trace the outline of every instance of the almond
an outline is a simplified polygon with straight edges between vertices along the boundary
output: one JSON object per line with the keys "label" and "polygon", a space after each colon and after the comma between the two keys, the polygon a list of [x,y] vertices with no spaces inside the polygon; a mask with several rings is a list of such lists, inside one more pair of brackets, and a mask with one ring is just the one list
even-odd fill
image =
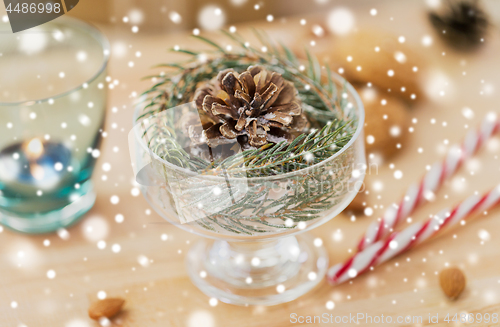
{"label": "almond", "polygon": [[91,319],[98,320],[103,317],[110,318],[116,315],[122,308],[126,300],[119,298],[107,298],[102,300],[97,301],[91,304],[88,311],[89,316]]}
{"label": "almond", "polygon": [[355,212],[363,212],[363,211],[365,208],[367,197],[365,192],[360,191],[349,205],[348,204],[347,210],[349,210]]}
{"label": "almond", "polygon": [[399,148],[398,144],[404,143],[407,136],[411,119],[405,103],[398,98],[392,95],[384,93],[375,87],[360,87],[356,87],[365,108],[365,132],[366,148],[367,154],[373,153],[382,155],[386,159],[396,154]]}
{"label": "almond", "polygon": [[461,270],[457,268],[453,267],[454,268],[448,268],[441,271],[439,275],[440,285],[444,293],[451,299],[455,299],[461,294],[464,289],[466,285],[466,280],[465,276]]}
{"label": "almond", "polygon": [[364,84],[370,82],[384,90],[391,89],[391,93],[409,102],[414,103],[425,97],[421,79],[425,76],[426,59],[422,51],[417,51],[398,40],[398,36],[378,30],[370,29],[361,29],[345,37],[325,37],[324,40],[329,42],[326,51],[317,54],[321,64],[329,63],[333,70],[342,68],[344,77],[350,82],[359,82]]}

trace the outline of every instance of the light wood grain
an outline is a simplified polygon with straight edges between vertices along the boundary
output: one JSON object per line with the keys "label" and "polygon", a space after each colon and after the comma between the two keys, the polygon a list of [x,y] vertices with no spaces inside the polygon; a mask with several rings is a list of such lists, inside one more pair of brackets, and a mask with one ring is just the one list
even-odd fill
{"label": "light wood grain", "polygon": [[[164,222],[148,205],[142,197],[132,197],[133,179],[127,150],[127,134],[132,125],[133,100],[131,94],[145,89],[149,82],[140,82],[141,77],[148,74],[151,65],[177,58],[165,50],[176,44],[184,47],[197,45],[184,34],[134,35],[107,27],[102,28],[114,44],[123,43],[127,48],[126,56],[111,58],[109,75],[121,83],[111,91],[105,140],[94,176],[98,197],[95,207],[78,224],[68,229],[71,238],[66,241],[53,234],[35,236],[23,235],[4,230],[0,235],[0,326],[65,326],[69,327],[98,326],[87,317],[88,305],[96,299],[98,291],[104,291],[110,296],[122,296],[126,299],[125,310],[113,321],[118,326],[184,326],[197,327],[220,326],[289,326],[291,313],[302,315],[320,315],[326,312],[341,316],[360,312],[372,315],[423,315],[425,326],[429,314],[440,314],[441,323],[436,326],[449,326],[441,320],[446,313],[467,312],[500,313],[500,210],[493,211],[486,216],[448,233],[392,260],[350,283],[332,287],[324,282],[314,291],[290,303],[272,307],[239,307],[218,303],[215,307],[209,306],[209,299],[190,283],[184,265],[185,253],[198,238]],[[312,232],[324,241],[332,263],[344,261],[367,225],[384,211],[380,208],[397,200],[408,184],[414,181],[425,171],[425,167],[440,158],[445,139],[452,143],[459,142],[466,130],[463,125],[474,127],[488,110],[498,111],[499,65],[500,40],[497,31],[493,31],[484,50],[474,55],[455,54],[440,45],[438,41],[428,49],[419,45],[422,35],[434,35],[425,20],[422,4],[415,0],[377,6],[379,14],[374,18],[369,15],[370,4],[358,4],[355,9],[358,26],[376,25],[397,35],[405,35],[407,40],[433,59],[432,66],[437,67],[448,75],[453,86],[453,94],[439,101],[424,103],[412,109],[411,116],[417,118],[415,130],[394,159],[381,165],[377,175],[367,176],[367,184],[369,189],[368,204],[376,210],[372,217],[357,216],[354,223],[345,213]],[[467,165],[456,175],[467,180],[462,191],[453,186],[459,179],[449,183],[437,195],[437,199],[420,210],[413,217],[414,221],[421,219],[476,192],[484,192],[499,182],[498,139],[479,154],[476,162],[477,172],[471,175]],[[440,290],[436,273],[448,264],[460,266],[467,276],[468,284],[462,296],[455,302],[448,301]],[[286,21],[258,25],[287,42],[309,42],[297,17]],[[89,240],[83,228],[93,219],[106,222],[109,231],[103,239],[107,245],[102,251],[96,247],[97,240]],[[475,119],[467,120],[460,112],[466,105],[475,111]],[[478,233],[482,228],[491,234],[490,240],[481,244]],[[399,181],[394,178],[390,163],[405,174]],[[492,94],[479,95],[485,84],[496,86]],[[384,184],[383,190],[375,193],[371,184],[377,180]],[[150,266],[144,267],[137,262],[140,255],[150,259]],[[109,203],[112,194],[121,197],[117,206]],[[115,214],[124,214],[125,221],[119,224],[114,221]],[[100,167],[107,161],[113,168],[105,173]],[[51,268],[57,273],[51,281],[45,275]],[[336,307],[330,311],[325,308],[326,301],[333,301]],[[112,253],[113,243],[121,246],[120,253]],[[342,235],[341,242],[333,238],[339,229]],[[43,246],[44,239],[50,240],[50,247]],[[11,301],[19,303],[16,309],[11,308]],[[161,234],[168,234],[168,240],[162,241]],[[128,68],[128,61],[134,61],[134,68]],[[141,51],[141,58],[135,57],[135,51]],[[119,108],[117,113],[111,112],[113,107]],[[423,154],[416,152],[422,146]]]}

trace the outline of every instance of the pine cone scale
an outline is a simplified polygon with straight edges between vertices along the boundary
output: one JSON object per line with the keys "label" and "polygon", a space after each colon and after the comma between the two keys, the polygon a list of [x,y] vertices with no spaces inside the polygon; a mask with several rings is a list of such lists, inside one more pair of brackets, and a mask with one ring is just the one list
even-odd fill
{"label": "pine cone scale", "polygon": [[274,84],[272,83],[271,82],[269,86],[266,90],[261,96],[263,101],[262,105],[259,107],[262,107],[262,109],[268,109],[274,102],[275,101],[271,101],[274,96],[277,92],[278,91],[278,87]]}
{"label": "pine cone scale", "polygon": [[240,73],[239,80],[240,82],[243,87],[243,93],[247,95],[248,95],[249,100],[246,102],[250,102],[251,98],[254,96],[255,92],[255,83],[253,78],[250,72],[246,71],[241,74]]}
{"label": "pine cone scale", "polygon": [[222,99],[210,95],[206,95],[202,103],[202,108],[205,113],[212,119],[214,123],[218,123],[220,122],[220,118],[212,113],[212,107],[214,103],[219,103],[217,104],[225,105],[225,102],[221,100]]}
{"label": "pine cone scale", "polygon": [[234,95],[237,90],[241,91],[242,89],[241,85],[237,78],[236,78],[234,74],[230,73],[229,73],[227,74],[226,74],[222,81],[222,87],[225,91],[231,98],[232,94],[234,97]]}
{"label": "pine cone scale", "polygon": [[296,102],[292,102],[287,104],[279,105],[274,106],[266,111],[266,113],[272,113],[277,111],[286,112],[290,115],[294,116],[298,116],[302,113],[302,109],[300,105]]}
{"label": "pine cone scale", "polygon": [[292,83],[287,83],[284,87],[280,94],[275,103],[276,105],[281,104],[286,104],[291,102],[296,98],[295,93],[296,92],[294,87]]}
{"label": "pine cone scale", "polygon": [[220,103],[213,102],[212,105],[211,111],[213,115],[218,116],[228,116],[235,120],[239,118],[238,114],[228,106],[219,104]]}
{"label": "pine cone scale", "polygon": [[287,126],[291,124],[293,120],[293,116],[277,111],[273,113],[267,113],[262,117],[268,121],[272,121],[277,122],[283,125],[283,126]]}
{"label": "pine cone scale", "polygon": [[242,135],[239,131],[236,130],[234,125],[233,122],[226,122],[222,126],[221,125],[219,129],[222,135],[226,138],[231,139],[235,139],[237,136]]}
{"label": "pine cone scale", "polygon": [[235,129],[239,131],[242,131],[247,125],[247,118],[245,114],[243,113],[242,112],[235,126]]}
{"label": "pine cone scale", "polygon": [[219,145],[226,144],[234,143],[235,141],[234,139],[230,139],[225,137],[221,134],[220,130],[223,125],[219,123],[214,125],[203,131],[204,140],[203,141],[209,145],[211,147],[215,147]]}
{"label": "pine cone scale", "polygon": [[250,125],[248,129],[249,135],[249,144],[255,147],[259,147],[265,145],[267,142],[265,131],[261,130],[257,127],[257,121],[253,120],[251,125]]}
{"label": "pine cone scale", "polygon": [[236,90],[235,97],[237,98],[244,102],[244,105],[248,107],[250,106],[250,101],[251,103],[252,99],[249,94],[238,90],[237,92]]}
{"label": "pine cone scale", "polygon": [[266,82],[267,75],[267,71],[263,70],[262,69],[259,73],[254,76],[254,82],[256,86],[256,93],[258,94],[262,93],[264,87],[267,83]]}

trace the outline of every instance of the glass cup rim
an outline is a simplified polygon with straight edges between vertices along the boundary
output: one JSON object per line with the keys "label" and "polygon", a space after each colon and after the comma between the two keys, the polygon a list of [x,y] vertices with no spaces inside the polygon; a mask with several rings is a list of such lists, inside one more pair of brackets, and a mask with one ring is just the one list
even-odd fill
{"label": "glass cup rim", "polygon": [[[168,162],[149,149],[146,144],[142,141],[141,137],[134,132],[137,141],[143,149],[151,155],[153,160],[157,160],[171,169],[180,173],[189,175],[186,177],[196,177],[204,180],[225,182],[242,180],[250,182],[271,181],[289,178],[296,176],[300,174],[309,172],[322,166],[334,160],[338,157],[353,145],[361,134],[364,128],[364,121],[365,117],[364,106],[358,93],[352,85],[344,78],[336,73],[332,72],[332,78],[339,83],[345,85],[348,92],[354,99],[356,103],[356,110],[358,114],[358,122],[355,133],[346,145],[340,150],[330,157],[309,167],[297,170],[283,174],[258,177],[230,177],[207,175],[202,175],[185,168],[180,167]],[[134,127],[137,123],[137,118],[139,117],[141,106],[137,105],[134,113],[133,120]]]}
{"label": "glass cup rim", "polygon": [[92,37],[98,42],[102,49],[103,55],[103,60],[101,65],[97,72],[91,76],[91,77],[75,87],[51,97],[14,102],[0,102],[0,107],[5,106],[29,106],[46,102],[50,100],[55,100],[69,95],[70,94],[83,88],[83,84],[88,84],[94,81],[106,68],[108,64],[110,56],[110,43],[106,37],[99,29],[87,22],[71,17],[63,16],[54,21],[48,22],[49,24],[53,22],[55,23],[59,22],[66,26],[82,30]]}

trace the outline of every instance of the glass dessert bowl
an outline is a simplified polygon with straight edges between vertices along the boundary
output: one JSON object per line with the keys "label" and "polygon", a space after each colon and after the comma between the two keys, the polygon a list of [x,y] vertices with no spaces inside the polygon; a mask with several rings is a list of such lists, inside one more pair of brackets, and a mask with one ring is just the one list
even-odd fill
{"label": "glass dessert bowl", "polygon": [[0,22],[0,83],[1,87],[0,100],[0,224],[17,231],[28,233],[46,233],[70,226],[92,207],[96,198],[91,179],[101,140],[101,134],[105,119],[107,96],[106,79],[107,65],[110,51],[107,39],[95,28],[74,18],[62,17],[34,28],[13,34],[7,22]]}
{"label": "glass dessert bowl", "polygon": [[[302,109],[317,128],[309,128],[297,144],[313,144],[317,146],[299,154],[288,151],[294,144],[276,144],[265,154],[256,150],[241,150],[239,160],[222,160],[216,168],[194,170],[175,155],[185,153],[185,149],[176,144],[167,154],[157,150],[172,141],[168,138],[177,135],[171,128],[160,133],[151,132],[175,119],[175,112],[196,112],[196,103],[192,102],[160,112],[153,116],[140,116],[144,109],[138,106],[134,119],[137,124],[129,135],[132,160],[136,177],[148,202],[163,218],[184,230],[204,237],[192,247],[186,258],[187,270],[192,281],[201,291],[226,303],[241,305],[273,305],[294,300],[312,289],[322,281],[328,266],[328,255],[320,240],[315,240],[305,232],[323,224],[339,214],[354,198],[362,186],[366,168],[363,137],[364,113],[362,103],[353,87],[340,76],[332,74],[331,80],[339,90],[339,96],[348,125],[335,123],[333,114],[315,109],[303,102]],[[270,156],[281,153],[276,165],[256,168],[251,165]],[[291,170],[279,163],[293,159],[301,157],[298,169]],[[333,150],[326,158],[324,149]],[[325,141],[324,135],[334,135]],[[345,140],[340,143],[332,140]]]}

